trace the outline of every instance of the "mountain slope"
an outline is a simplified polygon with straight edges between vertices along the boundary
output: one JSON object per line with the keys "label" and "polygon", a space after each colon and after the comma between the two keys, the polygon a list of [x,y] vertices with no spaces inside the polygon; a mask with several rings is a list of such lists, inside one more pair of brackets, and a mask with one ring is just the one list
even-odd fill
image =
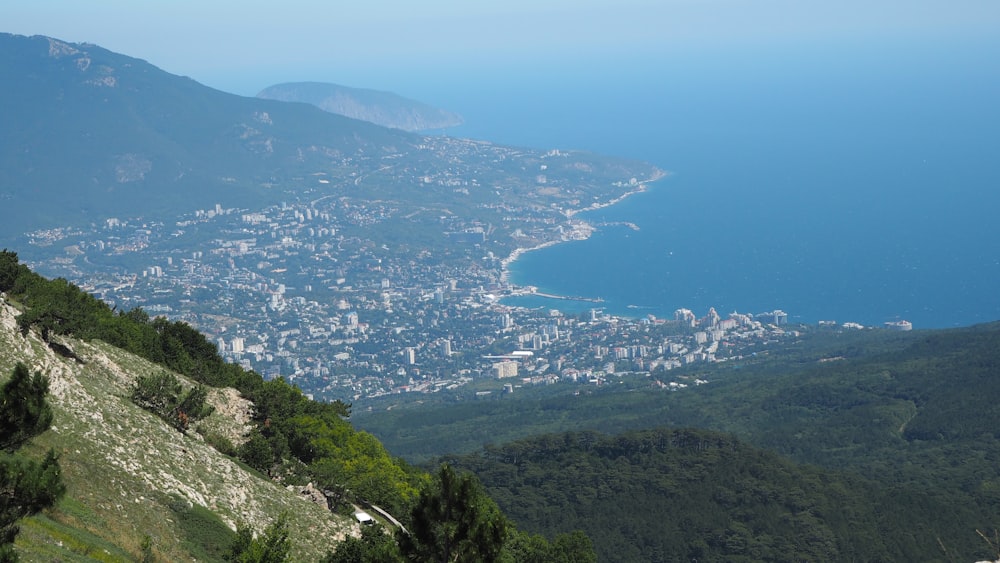
{"label": "mountain slope", "polygon": [[462,448],[471,452],[475,440],[514,440],[534,433],[586,428],[615,431],[667,424],[728,432],[754,444],[794,457],[799,461],[838,467],[868,467],[875,474],[884,455],[910,456],[960,442],[970,446],[997,439],[992,422],[999,414],[1000,380],[994,377],[1000,364],[1000,322],[964,328],[906,333],[879,331],[853,332],[813,331],[785,345],[773,345],[766,353],[742,361],[659,373],[664,381],[701,377],[711,383],[685,394],[655,392],[644,382],[618,393],[614,387],[575,396],[561,396],[554,392],[544,399],[526,397],[473,405],[360,411],[353,421],[377,433],[392,450],[414,459],[447,453],[434,439],[442,434],[463,436]]}
{"label": "mountain slope", "polygon": [[[388,240],[425,240],[448,247],[438,218],[445,214],[465,226],[496,227],[497,255],[510,254],[513,234],[528,230],[523,222],[504,222],[503,208],[543,217],[540,225],[568,222],[568,212],[613,200],[636,188],[636,181],[659,178],[663,174],[651,165],[579,153],[518,149],[483,142],[416,135],[329,113],[311,105],[230,95],[165,72],[144,61],[85,44],[71,44],[50,38],[0,35],[0,103],[5,109],[0,138],[0,242],[8,246],[27,232],[58,228],[63,233],[127,219],[136,223],[173,225],[185,215],[220,205],[226,209],[258,211],[283,202],[315,204],[347,197],[355,204],[385,207],[415,219],[413,223],[374,231],[388,231]],[[552,227],[543,240],[559,236]],[[359,234],[366,239],[375,236],[362,229]]]}
{"label": "mountain slope", "polygon": [[[161,420],[132,404],[128,398],[134,377],[163,369],[100,342],[63,341],[84,363],[57,354],[31,332],[25,339],[17,331],[14,307],[0,299],[0,374],[7,378],[18,360],[51,378],[50,400],[55,414],[52,429],[37,440],[38,451],[54,448],[59,455],[68,494],[54,511],[26,522],[17,546],[27,560],[70,559],[99,549],[107,552],[105,560],[131,560],[139,555],[143,538],[149,536],[154,552],[164,560],[188,560],[198,544],[212,540],[197,537],[197,529],[245,524],[260,532],[283,512],[289,515],[294,560],[317,560],[348,533],[357,532],[356,525],[321,506],[254,473],[212,448],[197,433],[181,434]],[[231,390],[213,390],[210,400],[217,410],[205,423],[209,428],[234,437],[243,432],[248,405]]]}
{"label": "mountain slope", "polygon": [[[23,37],[0,33],[0,80],[6,85],[0,92],[0,102],[5,107],[4,132],[0,137],[0,199],[19,214],[3,213],[3,220],[24,227],[39,222],[54,224],[69,219],[86,220],[96,209],[111,216],[140,209],[152,213],[184,203],[209,205],[219,198],[239,201],[241,196],[265,196],[269,187],[288,179],[288,168],[329,165],[331,157],[377,156],[393,145],[413,144],[414,137],[321,111],[312,107],[230,95],[162,71],[144,61],[111,52],[93,45],[70,44],[46,37]],[[52,207],[53,200],[66,204]]]}
{"label": "mountain slope", "polygon": [[[895,515],[911,507],[904,501],[857,477],[792,463],[771,452],[751,447],[730,436],[703,430],[654,429],[611,436],[594,432],[575,432],[535,437],[452,459],[453,464],[475,472],[504,511],[527,530],[549,536],[579,527],[592,537],[601,561],[859,561],[932,559],[939,550],[932,535],[914,542]],[[954,521],[968,519],[968,509],[936,502],[915,488],[900,496],[958,517]],[[955,543],[951,533],[974,537],[972,530],[943,526],[940,520],[933,529],[951,545]],[[915,518],[925,528],[927,513]]]}
{"label": "mountain slope", "polygon": [[268,87],[257,94],[258,98],[307,103],[329,112],[374,123],[381,126],[411,131],[442,129],[462,124],[462,118],[456,114],[388,92],[368,89],[354,88],[328,83],[312,82],[281,83]]}
{"label": "mountain slope", "polygon": [[[788,344],[777,343],[753,359],[710,367],[698,366],[659,375],[678,381],[700,378],[710,383],[682,393],[662,392],[646,380],[627,382],[583,393],[549,391],[544,398],[515,395],[500,400],[362,412],[353,421],[379,436],[391,449],[413,459],[517,439],[512,445],[488,446],[462,463],[481,475],[485,485],[501,506],[533,532],[555,528],[557,519],[594,510],[600,500],[573,495],[563,477],[595,454],[581,447],[564,453],[549,446],[557,439],[527,439],[539,433],[589,429],[610,432],[664,426],[693,427],[726,433],[754,447],[776,453],[796,463],[812,464],[864,480],[867,502],[877,508],[878,536],[893,560],[965,560],[993,555],[976,532],[1000,529],[1000,470],[1000,442],[996,430],[1000,392],[1000,324],[994,323],[967,328],[907,333],[814,331]],[[604,483],[612,490],[655,506],[641,481],[624,482],[618,478],[621,467],[640,463],[611,456],[589,464],[609,471],[594,471],[576,482]],[[563,506],[563,511],[534,510],[517,499],[544,497],[553,490],[567,493],[545,506]],[[636,541],[654,541],[667,532],[655,529],[653,534],[636,534]],[[647,479],[657,466],[645,466],[628,474]],[[508,451],[525,451],[516,465]],[[629,436],[615,436],[606,440],[629,440]],[[868,518],[861,510],[851,518]]]}

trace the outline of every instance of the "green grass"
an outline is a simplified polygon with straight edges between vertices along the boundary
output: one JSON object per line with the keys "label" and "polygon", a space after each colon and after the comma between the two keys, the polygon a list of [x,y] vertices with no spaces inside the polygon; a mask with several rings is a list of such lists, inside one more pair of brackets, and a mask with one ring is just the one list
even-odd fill
{"label": "green grass", "polygon": [[[135,561],[135,555],[102,538],[66,521],[70,519],[64,508],[59,509],[31,517],[21,522],[21,531],[16,542],[17,549],[21,556],[22,561],[60,561],[64,562],[85,561],[98,561],[111,563]],[[74,503],[65,500],[63,504]]]}
{"label": "green grass", "polygon": [[199,561],[222,561],[228,549],[236,535],[219,517],[205,507],[198,505],[192,505],[176,496],[169,504],[177,524],[182,533],[181,547],[191,556]]}

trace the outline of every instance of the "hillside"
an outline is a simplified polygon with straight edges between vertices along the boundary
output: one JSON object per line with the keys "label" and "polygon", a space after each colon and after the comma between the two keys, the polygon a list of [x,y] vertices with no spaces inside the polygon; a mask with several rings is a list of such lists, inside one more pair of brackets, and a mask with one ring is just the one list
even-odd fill
{"label": "hillside", "polygon": [[[160,419],[134,405],[128,397],[137,375],[163,369],[99,341],[85,342],[70,338],[61,339],[84,363],[58,355],[32,332],[26,339],[18,333],[15,316],[19,311],[0,297],[0,371],[6,379],[18,361],[51,378],[50,401],[56,414],[51,430],[40,437],[34,447],[40,452],[54,447],[59,456],[68,493],[55,509],[24,522],[17,544],[25,561],[90,560],[97,552],[104,561],[133,561],[139,556],[142,539],[149,535],[155,553],[162,560],[181,561],[207,549],[228,547],[211,544],[228,538],[224,530],[243,524],[261,532],[282,513],[289,515],[294,560],[317,560],[347,534],[358,533],[357,525],[348,517],[336,515],[293,490],[283,488],[215,450],[197,433],[182,434]],[[230,388],[212,391],[210,401],[217,410],[203,425],[238,439],[247,431],[249,404]]]}
{"label": "hillside", "polygon": [[[731,437],[710,431],[656,429],[613,435],[585,432],[538,436],[451,459],[456,466],[474,471],[504,511],[530,531],[551,535],[579,527],[593,537],[601,562],[650,561],[872,561],[931,560],[944,555],[932,536],[915,540],[901,523],[901,513],[923,505],[908,523],[926,527],[927,507],[949,514],[958,522],[969,520],[969,510],[932,500],[917,489],[890,493],[863,479],[810,466],[797,465],[769,451],[754,448]],[[944,545],[955,546],[957,536],[974,537],[973,531],[939,524],[933,528]]]}
{"label": "hillside", "polygon": [[[336,155],[383,154],[393,145],[411,145],[414,140],[392,131],[320,111],[312,107],[230,95],[164,72],[144,61],[114,53],[93,45],[68,44],[48,37],[23,37],[0,33],[0,78],[5,84],[0,100],[7,109],[4,132],[0,137],[0,196],[4,201],[5,229],[44,228],[62,223],[78,224],[104,216],[155,214],[177,208],[212,204],[220,198],[233,202],[257,198],[271,199],[269,187],[287,180],[290,168],[321,167]],[[56,207],[43,205],[54,200],[66,203]]]}
{"label": "hillside", "polygon": [[[355,422],[378,433],[394,450],[414,460],[457,451],[473,451],[486,442],[512,441],[532,434],[584,429],[619,431],[665,424],[719,430],[804,461],[837,467],[865,465],[880,457],[871,453],[880,449],[883,455],[905,448],[909,455],[959,442],[973,445],[994,434],[990,421],[998,414],[995,398],[1000,397],[1000,381],[993,377],[1000,362],[1000,322],[959,329],[913,332],[812,330],[787,343],[775,343],[765,353],[734,362],[689,367],[660,373],[657,378],[663,382],[702,379],[711,383],[683,393],[664,392],[647,380],[622,380],[622,384],[576,393],[574,388],[551,388],[489,401],[443,400],[410,406],[390,397],[356,413]],[[434,441],[439,435],[462,436],[462,441],[446,445]]]}
{"label": "hillside", "polygon": [[[337,115],[310,105],[231,95],[164,71],[147,62],[87,44],[73,44],[47,37],[0,34],[0,83],[11,86],[0,90],[5,119],[0,141],[0,242],[16,240],[26,233],[58,228],[78,236],[78,228],[130,220],[147,226],[176,224],[183,215],[216,207],[257,211],[278,203],[332,204],[341,198],[381,208],[381,214],[430,215],[410,222],[408,233],[389,228],[386,241],[405,240],[413,234],[445,247],[439,213],[466,222],[502,224],[497,205],[519,205],[562,221],[566,219],[560,207],[585,206],[620,196],[623,190],[612,182],[656,176],[654,166],[578,153],[543,162],[549,151],[513,149],[487,143],[412,134]],[[539,186],[538,169],[546,170],[544,186]],[[360,230],[364,239],[376,236],[367,229]]]}
{"label": "hillside", "polygon": [[[636,461],[627,456],[602,456],[580,447],[566,451],[552,448],[564,438],[529,438],[542,433],[590,430],[617,432],[666,426],[708,429],[799,463],[850,476],[852,485],[868,497],[852,518],[864,519],[870,506],[877,508],[878,540],[894,560],[964,560],[995,555],[975,532],[1000,529],[1000,497],[997,493],[1000,442],[994,422],[999,414],[1000,323],[965,328],[911,333],[815,331],[742,362],[681,370],[661,376],[675,381],[706,380],[711,383],[681,392],[663,391],[643,378],[583,393],[551,387],[540,394],[521,392],[497,401],[463,398],[451,404],[412,405],[359,411],[354,423],[375,433],[391,448],[413,460],[460,450],[473,453],[459,464],[474,469],[500,505],[533,532],[555,528],[567,514],[591,515],[609,506],[578,495],[551,491],[569,491],[564,475],[578,464],[592,472],[581,481],[619,489],[630,499],[656,498],[662,485],[647,475],[664,469],[647,457]],[[653,501],[642,511],[632,501],[640,519],[659,518]],[[527,452],[515,466],[507,452],[512,449]],[[598,439],[611,443],[635,439],[629,434]],[[660,527],[649,538],[675,532]],[[596,540],[597,550],[618,549]],[[557,516],[539,507],[560,506]],[[523,498],[547,499],[533,504],[520,503]],[[618,472],[627,470],[630,477],[622,481]],[[586,515],[567,522],[587,522]]]}
{"label": "hillside", "polygon": [[409,131],[416,131],[442,129],[462,124],[462,118],[456,114],[388,92],[375,90],[349,87],[330,83],[308,82],[297,82],[273,85],[256,94],[258,98],[307,103],[329,112],[373,123],[381,126]]}
{"label": "hillside", "polygon": [[[453,560],[451,554],[492,554],[511,562],[544,560],[588,563],[595,559],[589,538],[578,531],[548,539],[518,531],[469,473],[458,474],[443,464],[433,476],[390,456],[377,438],[351,427],[349,404],[315,402],[282,378],[269,379],[221,359],[215,346],[188,324],[150,317],[142,308],[119,312],[62,279],[46,280],[19,262],[16,252],[0,251],[0,364],[15,365],[0,391],[0,432],[4,449],[0,478],[3,482],[0,558],[15,557],[13,540],[35,558],[42,552],[96,554],[103,560],[155,560],[324,561],[331,563],[354,561]],[[358,516],[359,504],[377,514],[359,535],[351,516]],[[44,460],[41,465],[22,454],[27,449]]]}

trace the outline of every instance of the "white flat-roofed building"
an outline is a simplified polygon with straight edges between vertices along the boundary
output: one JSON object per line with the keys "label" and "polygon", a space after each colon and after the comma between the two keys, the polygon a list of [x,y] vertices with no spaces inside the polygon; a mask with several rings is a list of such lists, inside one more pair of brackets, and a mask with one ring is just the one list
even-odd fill
{"label": "white flat-roofed building", "polygon": [[516,377],[518,374],[518,363],[515,361],[503,361],[492,364],[492,371],[495,378],[500,379],[512,377]]}

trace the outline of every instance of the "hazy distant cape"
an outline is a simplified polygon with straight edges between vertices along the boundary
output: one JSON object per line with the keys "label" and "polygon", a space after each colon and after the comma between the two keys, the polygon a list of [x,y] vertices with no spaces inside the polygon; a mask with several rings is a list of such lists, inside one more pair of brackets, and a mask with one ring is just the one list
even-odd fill
{"label": "hazy distant cape", "polygon": [[329,112],[387,127],[411,131],[419,131],[448,128],[462,124],[463,120],[459,115],[387,92],[367,89],[353,88],[329,83],[309,82],[295,82],[270,86],[256,95],[260,98],[282,101],[307,103]]}

